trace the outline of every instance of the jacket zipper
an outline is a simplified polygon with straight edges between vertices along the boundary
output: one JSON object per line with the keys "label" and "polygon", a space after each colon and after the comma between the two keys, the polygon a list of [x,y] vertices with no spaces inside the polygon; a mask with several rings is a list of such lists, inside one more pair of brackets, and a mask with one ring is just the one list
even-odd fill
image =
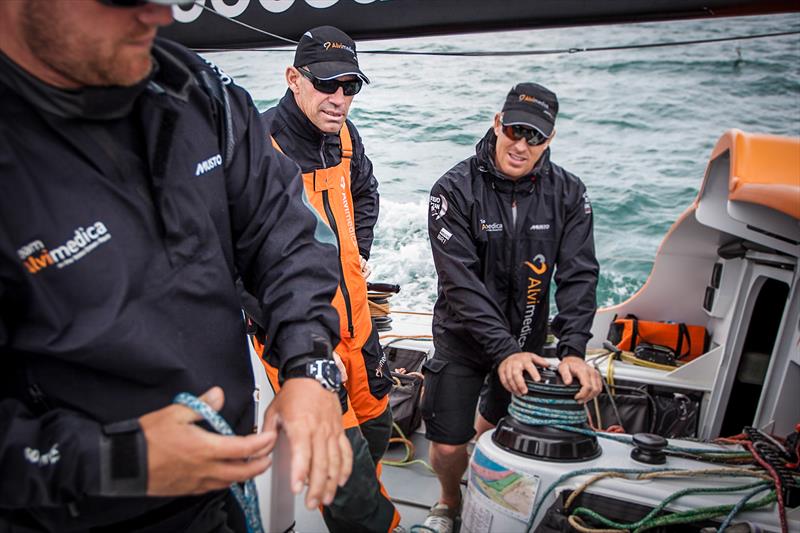
{"label": "jacket zipper", "polygon": [[517,216],[516,191],[516,181],[512,187],[511,200],[512,222],[511,233],[511,255],[509,263],[509,285],[507,300],[507,316],[510,322],[511,315],[510,311],[515,307],[515,298],[514,300],[516,281],[516,222]]}
{"label": "jacket zipper", "polygon": [[[352,316],[352,308],[348,289],[346,284],[342,260],[341,242],[339,236],[337,224],[330,205],[329,194],[329,189],[322,190],[323,205],[329,222],[337,241],[338,263],[340,278],[340,287],[344,301],[347,321],[347,329],[351,339],[354,337],[354,330]],[[326,167],[326,161],[324,153],[325,140],[323,139],[320,148],[320,154],[323,167]]]}
{"label": "jacket zipper", "polygon": [[35,383],[31,383],[28,388],[28,392],[31,399],[35,407],[44,411],[49,411],[50,409],[47,401],[46,396],[39,386]]}

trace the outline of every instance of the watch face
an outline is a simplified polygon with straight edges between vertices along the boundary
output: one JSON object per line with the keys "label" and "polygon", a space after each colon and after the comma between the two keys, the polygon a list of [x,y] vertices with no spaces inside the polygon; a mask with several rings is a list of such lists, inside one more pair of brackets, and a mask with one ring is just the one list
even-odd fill
{"label": "watch face", "polygon": [[318,360],[314,362],[308,363],[307,372],[309,376],[318,380],[327,390],[338,391],[341,385],[341,375],[339,370],[334,361],[330,360]]}

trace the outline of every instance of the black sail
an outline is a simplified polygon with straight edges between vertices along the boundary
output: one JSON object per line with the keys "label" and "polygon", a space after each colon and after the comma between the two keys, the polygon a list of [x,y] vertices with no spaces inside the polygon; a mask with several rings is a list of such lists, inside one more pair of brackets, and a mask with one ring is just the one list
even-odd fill
{"label": "black sail", "polygon": [[[575,26],[764,14],[799,11],[797,0],[600,0],[367,0],[198,0],[191,8],[176,8],[176,23],[162,30],[163,35],[198,50],[261,48],[286,45],[284,41],[247,28],[203,9],[200,5],[215,9],[240,22],[295,41],[309,28],[321,25],[336,25],[357,40],[496,31],[503,30]],[[486,48],[476,41],[476,49]]]}

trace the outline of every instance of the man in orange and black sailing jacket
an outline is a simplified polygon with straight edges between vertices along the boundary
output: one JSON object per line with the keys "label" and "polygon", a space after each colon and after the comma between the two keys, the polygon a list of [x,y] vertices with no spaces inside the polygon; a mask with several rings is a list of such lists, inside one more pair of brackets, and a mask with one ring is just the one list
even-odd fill
{"label": "man in orange and black sailing jacket", "polygon": [[[425,524],[435,531],[449,532],[460,504],[460,479],[467,465],[466,444],[474,435],[492,427],[505,415],[511,394],[527,393],[524,372],[538,380],[536,365],[547,366],[547,361],[540,357],[547,332],[550,283],[555,278],[558,313],[552,323],[558,339],[559,372],[568,384],[576,377],[583,386],[575,399],[584,402],[600,392],[600,376],[583,361],[596,306],[594,297],[599,273],[594,249],[591,206],[583,183],[575,176],[550,161],[549,145],[554,136],[558,104],[555,94],[538,84],[526,83],[515,86],[508,95],[502,112],[495,116],[494,125],[477,145],[476,154],[452,168],[433,185],[430,196],[428,228],[438,280],[438,297],[434,308],[433,329],[435,355],[424,367],[426,391],[422,407],[428,440],[432,441],[431,461],[442,485],[441,496]],[[477,422],[474,416],[479,395],[481,401]]]}
{"label": "man in orange and black sailing jacket", "polygon": [[[335,241],[330,230],[304,202],[297,166],[263,142],[266,134],[250,95],[194,53],[172,42],[154,39],[157,28],[172,21],[171,6],[142,2],[49,0],[45,2],[0,2],[0,532],[118,531],[203,533],[247,530],[229,487],[267,469],[279,421],[293,452],[292,487],[297,493],[308,480],[307,506],[330,501],[348,474],[351,451],[343,432],[339,402],[321,380],[293,378],[296,368],[335,368],[329,350],[338,340],[338,320],[330,301],[338,282]],[[258,299],[258,314],[267,329],[271,356],[287,379],[267,411],[264,433],[255,434],[254,383],[234,273]],[[196,424],[202,417],[184,405],[170,405],[181,391],[201,396],[230,423],[236,435],[218,435]]]}
{"label": "man in orange and black sailing jacket", "polygon": [[369,312],[364,268],[369,257],[373,236],[373,227],[378,217],[378,184],[356,127],[346,118],[354,96],[368,80],[358,66],[355,43],[343,32],[330,25],[307,30],[298,44],[293,64],[286,71],[288,90],[277,106],[261,115],[271,138],[264,139],[299,164],[306,194],[321,218],[328,223],[336,236],[339,248],[340,284],[332,303],[339,313],[341,342],[334,349],[346,371],[345,387],[349,404],[345,399],[343,423],[354,450],[353,474],[347,484],[340,488],[333,503],[322,511],[327,527],[334,532],[366,531],[387,532],[398,526],[399,516],[375,474],[380,474],[379,462],[387,447],[392,425],[388,394],[392,385],[389,369]]}

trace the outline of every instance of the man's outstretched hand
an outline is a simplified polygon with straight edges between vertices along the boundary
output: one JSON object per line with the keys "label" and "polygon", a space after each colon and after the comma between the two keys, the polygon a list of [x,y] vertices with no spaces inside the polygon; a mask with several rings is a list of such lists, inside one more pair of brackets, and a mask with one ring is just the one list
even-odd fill
{"label": "man's outstretched hand", "polygon": [[320,504],[329,505],[333,500],[337,487],[345,484],[352,470],[352,449],[344,433],[341,420],[342,414],[338,396],[326,390],[314,379],[298,377],[286,380],[266,412],[263,431],[273,443],[280,428],[286,433],[291,451],[291,486],[293,493],[298,494],[307,482],[308,488],[305,500],[307,508],[312,509]]}
{"label": "man's outstretched hand", "polygon": [[[226,488],[232,483],[245,481],[265,471],[271,464],[270,453],[275,443],[277,434],[263,433],[244,436],[224,436],[204,430],[195,424],[203,417],[186,406],[174,404],[143,415],[139,420],[147,445],[148,480],[147,494],[151,496],[172,496],[198,494]],[[213,387],[199,398],[216,411],[220,410],[225,402],[222,388]]]}

